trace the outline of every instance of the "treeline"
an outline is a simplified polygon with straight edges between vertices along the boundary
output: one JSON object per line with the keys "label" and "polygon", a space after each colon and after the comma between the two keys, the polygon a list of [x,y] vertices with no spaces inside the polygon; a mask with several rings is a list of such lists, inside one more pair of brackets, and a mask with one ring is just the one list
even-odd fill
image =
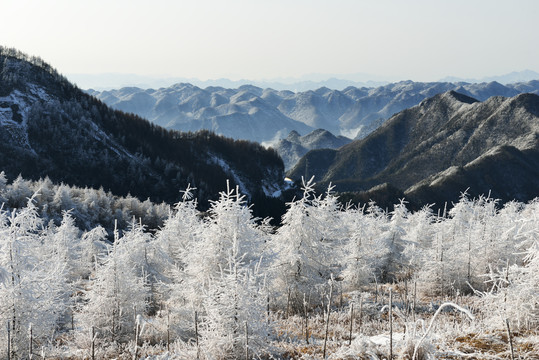
{"label": "treeline", "polygon": [[28,82],[41,84],[50,83],[55,83],[55,95],[68,96],[73,94],[76,90],[80,91],[54,68],[39,57],[35,56],[30,56],[14,48],[9,48],[0,46],[0,96],[5,96],[15,89],[25,90]]}
{"label": "treeline", "polygon": [[55,184],[47,177],[35,181],[23,179],[21,175],[9,182],[4,173],[0,171],[0,204],[3,210],[10,213],[26,207],[29,198],[31,198],[36,211],[44,223],[50,223],[60,225],[65,213],[69,213],[77,227],[83,231],[88,231],[99,226],[103,227],[112,241],[113,229],[126,230],[129,224],[135,219],[145,224],[147,230],[155,231],[163,225],[171,210],[171,206],[165,203],[155,204],[148,199],[144,201],[130,195],[120,197],[106,191],[102,188],[95,189],[86,187],[82,188],[70,186],[63,184]]}
{"label": "treeline", "polygon": [[[161,228],[155,233],[147,232],[142,224],[133,220],[129,230],[122,233],[115,231],[113,244],[103,241],[105,234],[101,227],[84,232],[76,228],[72,215],[65,213],[59,225],[45,224],[38,214],[35,196],[24,208],[12,213],[0,213],[0,310],[0,323],[9,324],[9,338],[1,326],[0,353],[6,358],[7,338],[11,339],[12,358],[26,357],[30,323],[34,324],[33,341],[58,357],[89,357],[93,350],[100,359],[137,348],[132,336],[152,344],[174,344],[186,358],[237,358],[282,355],[272,344],[280,329],[273,329],[271,312],[287,316],[324,308],[335,294],[345,294],[352,300],[373,284],[392,282],[415,284],[420,295],[433,299],[466,294],[477,295],[483,331],[503,328],[505,318],[514,331],[528,331],[539,326],[536,295],[539,288],[538,200],[525,204],[513,202],[498,210],[495,200],[483,197],[472,200],[465,196],[446,214],[436,215],[428,207],[413,213],[409,212],[404,203],[396,204],[390,214],[372,203],[359,208],[339,206],[337,197],[329,189],[325,196],[314,194],[312,182],[303,183],[303,196],[289,203],[280,228],[272,228],[266,221],[256,222],[239,189],[227,188],[202,217],[191,189],[187,188]],[[62,348],[53,345],[61,336]]]}

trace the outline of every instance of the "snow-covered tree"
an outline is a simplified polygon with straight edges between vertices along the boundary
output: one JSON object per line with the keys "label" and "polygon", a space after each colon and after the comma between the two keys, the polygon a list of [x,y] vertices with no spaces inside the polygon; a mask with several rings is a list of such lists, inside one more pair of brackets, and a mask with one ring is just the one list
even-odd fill
{"label": "snow-covered tree", "polygon": [[92,272],[96,270],[98,265],[103,263],[105,257],[108,251],[108,246],[106,241],[107,233],[103,227],[97,226],[96,228],[84,233],[81,237],[81,245],[79,263],[77,267],[78,272],[81,278],[88,280]]}
{"label": "snow-covered tree", "polygon": [[6,187],[5,197],[9,200],[9,205],[13,208],[20,208],[25,207],[29,198],[31,198],[34,192],[31,188],[30,182],[24,179],[19,175],[10,185],[7,189]]}
{"label": "snow-covered tree", "polygon": [[267,345],[269,326],[266,316],[267,294],[258,266],[253,267],[245,266],[244,259],[238,252],[240,247],[235,244],[236,239],[229,250],[226,264],[222,267],[219,275],[211,278],[207,287],[203,289],[204,295],[202,306],[204,312],[201,325],[202,346],[205,352],[216,358],[244,358],[247,352],[252,358],[261,353]]}
{"label": "snow-covered tree", "polygon": [[[164,229],[156,236],[176,260],[174,282],[171,286],[171,295],[169,305],[178,322],[189,315],[191,319],[196,310],[200,316],[200,328],[203,350],[215,357],[235,357],[245,353],[245,324],[247,323],[252,354],[258,352],[263,343],[260,337],[267,335],[265,316],[265,307],[267,295],[259,268],[263,261],[267,236],[264,225],[258,225],[238,188],[232,189],[227,185],[227,190],[220,193],[219,199],[212,202],[206,218],[201,221],[195,208],[196,203],[191,201],[190,193],[186,192],[183,201],[175,207],[176,213],[166,221]],[[185,309],[191,309],[191,314],[186,314]]]}
{"label": "snow-covered tree", "polygon": [[403,257],[403,265],[406,272],[405,277],[409,279],[416,274],[423,264],[424,256],[425,252],[433,246],[434,236],[434,228],[433,224],[434,220],[434,215],[431,208],[429,206],[425,206],[419,211],[409,214],[408,219],[408,227],[406,233],[403,237],[404,242]]}
{"label": "snow-covered tree", "polygon": [[222,269],[226,268],[229,262],[230,252],[241,258],[242,266],[251,267],[258,263],[264,254],[267,238],[263,227],[258,225],[252,215],[251,209],[246,205],[245,197],[239,194],[239,188],[232,189],[227,185],[227,190],[220,193],[219,200],[211,202],[211,206],[205,219],[199,235],[194,238],[185,257],[184,271],[191,304],[195,304],[201,300],[198,296],[203,288],[207,288],[210,280],[220,276]]}
{"label": "snow-covered tree", "polygon": [[[10,214],[0,210],[0,323],[9,325],[12,335],[12,358],[26,356],[28,329],[31,325],[36,341],[51,341],[59,327],[60,319],[67,309],[66,298],[67,273],[64,261],[53,261],[50,255],[56,251],[46,240],[44,227],[31,197],[26,207]],[[3,346],[0,351],[4,351],[8,347]]]}
{"label": "snow-covered tree", "polygon": [[366,210],[364,208],[355,211],[355,214],[350,225],[352,229],[350,237],[344,248],[344,252],[343,271],[342,275],[346,286],[349,290],[357,290],[360,286],[371,282],[380,280],[380,274],[385,265],[389,250],[389,246],[386,235],[384,237],[384,230],[387,226],[387,216],[383,210],[371,202]]}
{"label": "snow-covered tree", "polygon": [[[514,235],[516,246],[523,247],[524,253],[520,252],[521,260],[515,261],[512,265],[507,261],[508,266],[494,270],[487,274],[486,283],[489,289],[483,293],[484,310],[489,311],[490,320],[488,325],[492,327],[503,328],[505,320],[509,321],[513,330],[525,330],[536,329],[539,325],[539,201],[536,199],[523,208],[510,204],[502,211],[506,217],[512,218],[514,226],[509,228],[504,235],[509,232]],[[497,316],[492,316],[493,312]]]}
{"label": "snow-covered tree", "polygon": [[317,303],[331,273],[331,243],[324,241],[324,235],[322,228],[328,224],[318,222],[315,207],[317,203],[313,204],[314,190],[313,177],[308,182],[303,181],[303,197],[287,204],[288,208],[282,219],[282,225],[278,230],[271,243],[276,254],[271,269],[272,276],[271,283],[272,293],[278,306],[282,307],[287,306],[299,310],[303,304],[304,295],[308,296]]}
{"label": "snow-covered tree", "polygon": [[114,242],[106,259],[102,265],[98,264],[95,272],[91,278],[91,287],[85,292],[79,313],[76,318],[78,331],[78,338],[86,342],[91,327],[95,327],[100,341],[108,341],[112,342],[125,341],[128,336],[132,335],[135,327],[135,319],[137,314],[142,314],[146,311],[150,295],[146,280],[147,274],[141,263],[133,264],[131,251],[134,244],[119,236],[116,230]]}
{"label": "snow-covered tree", "polygon": [[183,191],[182,200],[176,204],[166,220],[164,222],[164,226],[156,233],[155,240],[158,245],[172,260],[176,267],[183,270],[185,266],[186,259],[191,250],[190,247],[198,243],[202,230],[203,225],[200,217],[200,213],[197,209],[197,202],[193,194],[194,189],[189,186]]}
{"label": "snow-covered tree", "polygon": [[406,266],[406,261],[403,257],[403,253],[405,245],[404,237],[408,228],[408,218],[409,212],[403,199],[399,204],[394,204],[394,209],[390,214],[389,220],[382,236],[382,241],[387,244],[388,248],[387,254],[385,259],[385,263],[382,267],[381,280],[388,281],[398,279],[402,279],[408,276],[408,270]]}
{"label": "snow-covered tree", "polygon": [[5,192],[6,192],[7,180],[6,176],[4,171],[1,171],[0,174],[0,206],[6,201]]}

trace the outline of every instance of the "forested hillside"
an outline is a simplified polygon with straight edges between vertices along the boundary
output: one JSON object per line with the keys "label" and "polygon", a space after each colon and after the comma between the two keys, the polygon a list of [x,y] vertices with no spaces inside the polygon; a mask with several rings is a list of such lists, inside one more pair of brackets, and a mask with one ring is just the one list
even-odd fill
{"label": "forested hillside", "polygon": [[257,144],[246,141],[237,141],[216,135],[209,131],[194,133],[182,133],[164,129],[137,116],[110,109],[102,102],[78,89],[39,58],[31,58],[13,49],[0,48],[0,155],[0,167],[11,180],[21,174],[24,178],[36,180],[47,176],[55,183],[64,183],[84,187],[102,188],[115,194],[124,196],[128,194],[157,202],[166,201],[172,204],[180,198],[179,190],[190,184],[198,189],[199,206],[208,207],[207,199],[215,198],[220,190],[224,189],[227,179],[238,185],[249,198],[268,205],[267,209],[258,209],[264,214],[270,206],[270,195],[281,188],[283,181],[283,162],[276,153]]}

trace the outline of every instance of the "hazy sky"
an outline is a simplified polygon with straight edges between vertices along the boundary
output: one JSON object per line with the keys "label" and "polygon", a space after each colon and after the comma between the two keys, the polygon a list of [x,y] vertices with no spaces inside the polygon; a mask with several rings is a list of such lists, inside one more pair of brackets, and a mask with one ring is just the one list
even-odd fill
{"label": "hazy sky", "polygon": [[65,75],[76,73],[126,73],[206,79],[223,78],[256,80],[300,76],[313,73],[330,74],[364,73],[420,81],[434,81],[449,75],[478,78],[528,69],[539,72],[539,1],[535,0],[308,0],[82,0],[1,0],[0,44],[17,48],[31,55],[40,56]]}

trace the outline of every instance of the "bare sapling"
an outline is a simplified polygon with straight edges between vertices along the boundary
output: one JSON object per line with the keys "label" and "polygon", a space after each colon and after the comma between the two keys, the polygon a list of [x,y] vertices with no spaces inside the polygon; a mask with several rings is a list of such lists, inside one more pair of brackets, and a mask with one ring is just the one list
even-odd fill
{"label": "bare sapling", "polygon": [[308,321],[307,302],[304,294],[303,306],[304,308],[305,327],[305,338],[306,344],[309,344],[309,338]]}
{"label": "bare sapling", "polygon": [[32,360],[33,356],[33,350],[32,346],[33,340],[33,335],[32,324],[30,324],[29,327],[29,359]]}
{"label": "bare sapling", "polygon": [[92,326],[91,331],[91,359],[94,360],[95,360],[95,341],[96,337],[95,330],[94,326]]}
{"label": "bare sapling", "polygon": [[405,310],[406,308],[405,314],[408,315],[409,313],[409,302],[408,285],[408,280],[406,277],[405,282],[404,294],[405,302],[404,300],[405,306]]}
{"label": "bare sapling", "polygon": [[246,340],[245,344],[245,356],[246,360],[250,359],[249,358],[249,344],[248,329],[248,325],[246,321],[245,323],[245,336]]}
{"label": "bare sapling", "polygon": [[354,312],[353,303],[351,304],[350,317],[350,323],[349,340],[349,346],[351,345],[352,339],[353,326],[354,318]]}
{"label": "bare sapling", "polygon": [[393,326],[392,305],[392,288],[390,288],[389,291],[389,328],[390,326],[389,333],[389,360],[393,359]]}
{"label": "bare sapling", "polygon": [[198,327],[198,314],[196,310],[195,312],[195,338],[196,342],[197,356],[196,355],[197,360],[199,359],[200,353],[199,344]]}
{"label": "bare sapling", "polygon": [[510,348],[511,360],[514,360],[514,352],[512,334],[510,328],[509,322],[507,318],[506,317],[505,322],[508,336],[508,340]]}
{"label": "bare sapling", "polygon": [[133,358],[133,360],[136,360],[138,355],[139,334],[140,328],[140,317],[137,317],[136,321],[135,332],[135,348]]}
{"label": "bare sapling", "polygon": [[325,336],[323,348],[323,357],[325,360],[326,356],[327,342],[328,338],[329,328],[329,322],[330,318],[331,304],[333,289],[333,278],[331,278],[330,283],[330,291],[328,299],[328,305],[327,309],[328,309],[327,313],[326,326]]}
{"label": "bare sapling", "polygon": [[359,318],[358,333],[362,334],[361,333],[362,325],[362,313],[363,303],[363,299],[364,298],[360,297],[360,301]]}
{"label": "bare sapling", "polygon": [[414,281],[414,285],[413,300],[412,311],[413,317],[413,321],[415,324],[416,318],[416,313],[417,295],[417,281]]}
{"label": "bare sapling", "polygon": [[7,354],[8,360],[12,359],[11,358],[11,347],[10,349],[11,341],[10,323],[8,320],[7,325]]}
{"label": "bare sapling", "polygon": [[167,305],[167,352],[171,353],[170,352],[170,309]]}
{"label": "bare sapling", "polygon": [[289,318],[290,314],[290,306],[291,290],[289,286],[288,289],[287,299],[286,314],[286,318]]}

